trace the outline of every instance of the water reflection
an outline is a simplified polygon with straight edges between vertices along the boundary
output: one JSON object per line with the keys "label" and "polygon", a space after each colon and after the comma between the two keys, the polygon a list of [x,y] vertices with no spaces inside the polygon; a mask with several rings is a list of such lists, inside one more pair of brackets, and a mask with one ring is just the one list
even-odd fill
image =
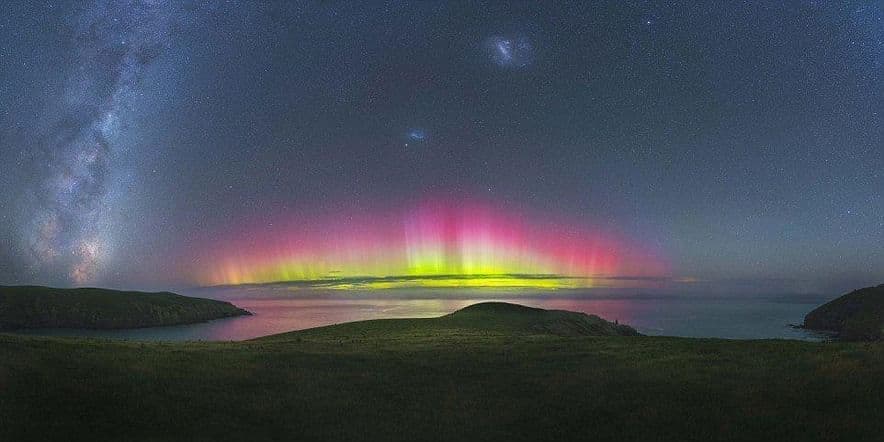
{"label": "water reflection", "polygon": [[[252,312],[254,316],[233,318],[182,326],[121,330],[30,330],[21,332],[27,334],[100,337],[141,340],[242,340],[295,330],[359,320],[394,318],[438,317],[474,303],[492,300],[512,302],[548,309],[560,309],[584,312],[629,324],[646,334],[697,337],[711,337],[745,339],[778,338],[816,340],[820,336],[789,327],[789,323],[800,323],[806,313],[815,307],[816,301],[732,298],[703,299],[611,297],[600,299],[572,296],[568,297],[531,294],[515,296],[511,293],[487,293],[481,297],[475,292],[466,292],[454,297],[398,296],[376,299],[368,299],[350,295],[343,298],[333,293],[315,293],[308,297],[269,297],[247,293],[248,297],[237,298],[243,291],[213,291],[211,297],[226,299]],[[189,293],[189,295],[208,297],[207,293]]]}

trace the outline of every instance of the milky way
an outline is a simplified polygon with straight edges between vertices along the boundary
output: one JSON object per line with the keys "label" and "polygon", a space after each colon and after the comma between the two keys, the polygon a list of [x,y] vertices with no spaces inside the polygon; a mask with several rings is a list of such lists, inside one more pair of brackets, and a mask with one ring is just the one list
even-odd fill
{"label": "milky way", "polygon": [[126,126],[126,117],[132,95],[136,93],[144,69],[161,55],[170,42],[172,30],[184,15],[172,2],[137,2],[97,2],[69,20],[72,50],[71,65],[65,67],[68,73],[63,93],[45,112],[46,129],[36,141],[42,155],[44,180],[36,192],[32,225],[26,237],[35,267],[67,273],[72,281],[82,283],[90,281],[101,272],[103,264],[113,251],[114,239],[108,225],[112,218],[109,197],[114,191],[122,171],[114,170],[123,157],[132,154],[116,141]]}

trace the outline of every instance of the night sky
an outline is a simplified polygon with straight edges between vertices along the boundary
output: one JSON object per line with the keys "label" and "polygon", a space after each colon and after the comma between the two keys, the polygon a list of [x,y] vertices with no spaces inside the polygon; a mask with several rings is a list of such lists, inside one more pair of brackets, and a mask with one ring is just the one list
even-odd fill
{"label": "night sky", "polygon": [[[217,267],[231,259],[223,251],[306,236],[346,241],[353,231],[372,239],[359,250],[382,247],[397,231],[376,230],[404,218],[421,220],[428,203],[469,221],[476,206],[497,213],[482,220],[529,219],[489,242],[537,239],[545,232],[565,232],[537,254],[602,262],[573,248],[605,236],[632,255],[630,264],[591,268],[584,273],[619,278],[652,276],[661,283],[645,290],[751,293],[840,291],[884,282],[884,5],[881,1],[551,2],[502,3],[358,2],[8,2],[0,20],[0,283],[164,288],[234,281],[197,277],[194,269]],[[504,270],[569,269],[560,259],[526,261],[527,252],[511,253]],[[318,271],[337,272],[329,246],[310,243],[324,251],[304,255],[325,261]],[[372,257],[349,255],[357,275]]]}

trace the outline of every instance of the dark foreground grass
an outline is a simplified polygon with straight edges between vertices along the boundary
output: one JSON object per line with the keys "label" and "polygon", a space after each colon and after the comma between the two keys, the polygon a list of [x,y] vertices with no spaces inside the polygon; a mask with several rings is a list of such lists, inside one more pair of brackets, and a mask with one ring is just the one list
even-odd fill
{"label": "dark foreground grass", "polygon": [[740,341],[624,336],[586,337],[520,334],[470,327],[424,327],[428,322],[402,320],[347,324],[238,343],[132,343],[82,339],[41,338],[0,335],[0,440],[379,440],[600,440],[621,441],[644,440],[848,441],[881,440],[884,429],[884,345],[865,343],[811,343],[791,341]]}

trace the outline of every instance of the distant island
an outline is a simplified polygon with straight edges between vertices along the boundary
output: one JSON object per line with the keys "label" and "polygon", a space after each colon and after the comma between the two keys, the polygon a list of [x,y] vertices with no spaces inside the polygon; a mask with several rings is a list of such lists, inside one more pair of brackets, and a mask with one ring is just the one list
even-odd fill
{"label": "distant island", "polygon": [[803,324],[804,328],[812,330],[834,332],[839,339],[853,341],[862,341],[881,340],[884,336],[884,283],[875,287],[869,287],[853,291],[827,303],[815,309],[806,315]]}
{"label": "distant island", "polygon": [[153,293],[92,288],[63,289],[39,286],[0,286],[0,330],[10,330],[30,328],[71,328],[104,329],[136,328],[188,324],[229,317],[252,314],[225,301],[188,297],[168,292]]}

